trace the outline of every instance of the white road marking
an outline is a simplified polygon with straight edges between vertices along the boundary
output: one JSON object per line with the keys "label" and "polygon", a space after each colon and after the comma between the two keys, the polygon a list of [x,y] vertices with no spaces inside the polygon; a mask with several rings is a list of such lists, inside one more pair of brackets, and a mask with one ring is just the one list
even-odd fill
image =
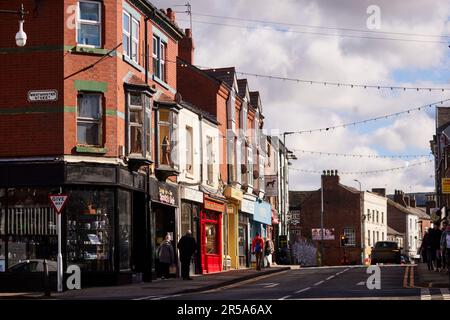
{"label": "white road marking", "polygon": [[333,274],[332,276],[331,276],[325,279],[328,280],[329,280],[335,277]]}
{"label": "white road marking", "polygon": [[326,281],[320,281],[316,283],[315,282],[314,286],[317,286],[325,282]]}
{"label": "white road marking", "polygon": [[450,300],[450,294],[449,289],[445,288],[441,288],[440,290],[442,294],[444,300]]}
{"label": "white road marking", "polygon": [[272,288],[279,285],[279,283],[274,283],[270,284],[264,287],[267,288]]}
{"label": "white road marking", "polygon": [[421,289],[421,300],[431,300],[431,296],[430,291],[429,289]]}
{"label": "white road marking", "polygon": [[279,300],[284,300],[292,296],[289,295],[278,299]]}
{"label": "white road marking", "polygon": [[154,296],[149,296],[138,298],[132,299],[135,300],[146,300],[157,297],[159,296],[156,296],[152,295]]}
{"label": "white road marking", "polygon": [[299,294],[298,293],[304,292],[310,289],[311,289],[311,287],[307,287],[307,288],[302,289],[295,292],[295,293]]}
{"label": "white road marking", "polygon": [[173,295],[163,296],[151,299],[149,300],[160,300],[169,298],[173,297],[177,297],[181,295],[182,294],[175,294],[177,295]]}
{"label": "white road marking", "polygon": [[362,281],[358,283],[355,285],[361,286],[359,285],[364,285],[365,283],[366,282]]}

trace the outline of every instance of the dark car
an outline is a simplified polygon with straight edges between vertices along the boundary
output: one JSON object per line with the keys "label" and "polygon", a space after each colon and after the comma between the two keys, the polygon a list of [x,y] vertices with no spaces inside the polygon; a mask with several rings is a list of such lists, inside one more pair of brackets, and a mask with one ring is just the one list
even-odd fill
{"label": "dark car", "polygon": [[[10,272],[43,272],[44,270],[44,260],[42,259],[31,259],[27,260],[24,260],[17,263],[9,267],[8,270]],[[56,261],[48,260],[46,260],[49,273],[50,272],[55,271],[56,273],[57,269],[57,265]]]}
{"label": "dark car", "polygon": [[375,243],[375,245],[372,249],[371,256],[371,264],[384,263],[390,263],[401,264],[401,255],[400,250],[397,243],[392,241],[380,241]]}

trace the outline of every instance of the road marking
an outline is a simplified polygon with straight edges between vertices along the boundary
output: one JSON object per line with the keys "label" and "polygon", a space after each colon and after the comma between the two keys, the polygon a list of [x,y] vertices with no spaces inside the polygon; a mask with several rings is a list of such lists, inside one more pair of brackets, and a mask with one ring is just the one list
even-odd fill
{"label": "road marking", "polygon": [[316,283],[315,282],[314,286],[317,286],[323,283],[324,283],[324,281],[320,281]]}
{"label": "road marking", "polygon": [[421,300],[431,300],[431,296],[430,291],[429,289],[421,289]]}
{"label": "road marking", "polygon": [[295,293],[299,294],[298,293],[304,292],[310,289],[311,289],[311,287],[307,287],[307,288],[302,289],[295,292]]}
{"label": "road marking", "polygon": [[290,297],[291,297],[291,295],[287,295],[287,296],[277,299],[280,300],[284,300]]}
{"label": "road marking", "polygon": [[163,296],[151,299],[149,300],[159,300],[166,299],[168,298],[181,296],[181,294],[177,294],[173,295]]}
{"label": "road marking", "polygon": [[362,281],[356,284],[356,285],[360,286],[361,285],[365,285],[366,282]]}
{"label": "road marking", "polygon": [[407,287],[408,271],[410,267],[408,265],[405,269],[403,280],[403,287],[406,288],[407,288]]}
{"label": "road marking", "polygon": [[441,288],[440,290],[443,297],[443,300],[450,300],[450,294],[449,289],[445,288]]}
{"label": "road marking", "polygon": [[159,297],[154,295],[153,296],[149,296],[138,298],[132,299],[135,300],[147,300],[152,298]]}
{"label": "road marking", "polygon": [[279,283],[274,283],[270,284],[264,287],[267,288],[272,288],[279,285]]}
{"label": "road marking", "polygon": [[335,277],[333,274],[332,276],[331,276],[325,279],[328,280],[329,280]]}

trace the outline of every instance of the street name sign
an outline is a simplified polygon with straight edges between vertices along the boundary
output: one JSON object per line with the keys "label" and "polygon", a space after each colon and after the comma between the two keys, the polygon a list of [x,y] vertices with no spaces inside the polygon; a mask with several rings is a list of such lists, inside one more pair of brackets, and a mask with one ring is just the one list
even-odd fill
{"label": "street name sign", "polygon": [[49,101],[57,101],[58,99],[58,91],[54,89],[49,89],[51,90],[32,90],[28,91],[27,98],[29,102],[39,102],[44,101],[48,102]]}

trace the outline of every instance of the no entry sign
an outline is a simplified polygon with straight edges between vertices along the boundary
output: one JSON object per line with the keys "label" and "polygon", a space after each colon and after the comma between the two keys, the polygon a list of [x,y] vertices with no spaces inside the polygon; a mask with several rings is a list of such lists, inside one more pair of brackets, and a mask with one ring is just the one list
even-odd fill
{"label": "no entry sign", "polygon": [[57,195],[49,195],[49,198],[53,206],[57,213],[58,214],[60,214],[66,203],[68,199],[68,195],[63,194],[59,194]]}

